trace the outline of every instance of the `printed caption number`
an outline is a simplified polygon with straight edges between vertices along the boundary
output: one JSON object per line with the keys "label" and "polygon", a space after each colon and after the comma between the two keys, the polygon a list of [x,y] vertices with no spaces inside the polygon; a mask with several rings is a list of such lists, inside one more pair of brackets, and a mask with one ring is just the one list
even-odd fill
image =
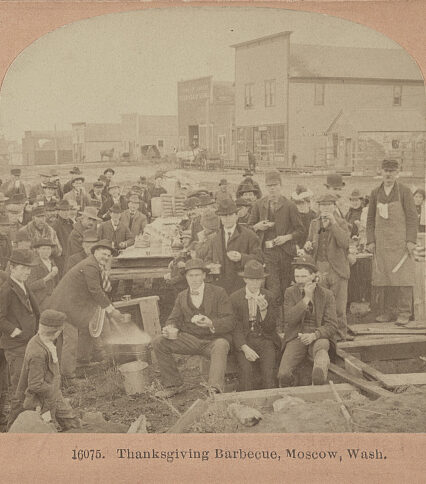
{"label": "printed caption number", "polygon": [[87,460],[92,460],[103,459],[106,457],[102,454],[101,450],[89,449],[73,449],[72,454],[72,460],[80,460],[78,461]]}

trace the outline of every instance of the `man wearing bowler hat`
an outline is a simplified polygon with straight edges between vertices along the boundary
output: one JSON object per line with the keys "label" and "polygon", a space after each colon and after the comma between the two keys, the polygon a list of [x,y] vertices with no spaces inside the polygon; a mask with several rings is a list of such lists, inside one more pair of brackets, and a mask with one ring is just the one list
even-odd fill
{"label": "man wearing bowler hat", "polygon": [[204,282],[207,270],[201,259],[192,259],[186,262],[185,270],[188,288],[178,294],[173,309],[162,330],[162,335],[155,338],[152,342],[160,370],[161,381],[165,388],[156,394],[157,396],[169,398],[185,389],[174,358],[173,354],[193,355],[197,354],[202,355],[210,359],[210,366],[208,383],[210,388],[209,393],[223,392],[224,386],[224,380],[228,354],[232,337],[232,331],[234,327],[234,317],[229,299],[224,289]]}
{"label": "man wearing bowler hat", "polygon": [[120,205],[113,205],[109,210],[111,219],[101,223],[98,228],[98,235],[99,239],[105,239],[111,241],[113,249],[124,249],[134,244],[135,237],[131,232],[128,226],[121,220],[122,212]]}
{"label": "man wearing bowler hat", "polygon": [[385,311],[375,319],[379,322],[385,322],[396,321],[400,325],[407,325],[412,312],[412,303],[415,268],[414,256],[413,252],[416,246],[418,224],[415,203],[411,191],[408,187],[397,181],[399,173],[399,163],[395,160],[383,160],[382,165],[383,183],[371,192],[368,210],[366,231],[367,241],[367,249],[374,254],[372,284],[382,290],[383,294]]}
{"label": "man wearing bowler hat", "polygon": [[342,190],[345,186],[342,175],[335,173],[327,175],[326,183],[324,184],[327,190],[327,192],[333,194],[336,198],[336,207],[335,209],[339,216],[344,218],[347,211],[346,203],[345,199],[341,195]]}
{"label": "man wearing bowler hat", "polygon": [[82,246],[83,234],[85,230],[92,229],[96,229],[96,224],[102,220],[97,216],[98,210],[94,207],[86,207],[84,211],[82,212],[79,220],[75,223],[72,231],[69,237],[67,255],[68,257],[75,253],[82,251]]}
{"label": "man wearing bowler hat", "polygon": [[126,210],[128,207],[127,199],[121,194],[121,189],[119,185],[113,182],[112,181],[108,188],[108,196],[106,200],[101,207],[99,211],[98,216],[104,220],[110,220],[110,213],[109,211],[113,205],[119,205],[122,211]]}
{"label": "man wearing bowler hat", "polygon": [[225,289],[229,294],[243,286],[243,282],[238,273],[242,271],[246,263],[250,260],[256,259],[262,262],[262,256],[259,239],[253,231],[245,227],[238,225],[238,209],[234,201],[229,199],[225,199],[220,202],[215,213],[220,217],[221,227],[217,234],[210,241],[205,259],[206,265],[212,264],[220,264],[220,274],[215,284],[219,285]]}
{"label": "man wearing bowler hat", "polygon": [[72,175],[73,175],[71,179],[66,182],[63,186],[63,193],[64,195],[69,192],[73,189],[72,184],[72,182],[74,178],[74,176],[82,175],[83,174],[81,170],[80,170],[78,166],[74,166],[70,171],[69,173]]}
{"label": "man wearing bowler hat", "polygon": [[76,369],[78,349],[78,333],[85,332],[87,336],[87,341],[90,341],[89,332],[89,323],[99,307],[106,310],[109,317],[120,323],[122,319],[121,313],[115,309],[107,295],[111,288],[111,283],[108,277],[107,269],[112,255],[115,251],[109,240],[102,240],[92,246],[91,255],[76,265],[65,274],[54,290],[50,299],[49,308],[64,312],[68,318],[64,328],[60,359],[61,367],[61,373],[71,385],[76,383]]}
{"label": "man wearing bowler hat", "polygon": [[3,350],[9,369],[11,388],[12,395],[15,391],[18,383],[24,357],[25,349],[28,342],[36,332],[38,327],[39,309],[35,296],[26,284],[32,268],[35,264],[32,251],[28,249],[14,249],[10,257],[10,274],[7,279],[0,287],[0,346]]}
{"label": "man wearing bowler hat", "polygon": [[285,347],[278,373],[279,387],[293,386],[296,382],[295,377],[295,371],[309,353],[314,361],[312,376],[312,384],[326,384],[329,365],[330,364],[329,351],[335,349],[335,337],[337,330],[337,319],[334,295],[331,291],[317,284],[316,279],[317,267],[313,259],[309,256],[303,256],[295,259],[293,263],[295,284],[287,289],[284,296]]}
{"label": "man wearing bowler hat", "polygon": [[124,210],[121,216],[121,221],[124,225],[128,227],[133,237],[143,234],[144,229],[147,223],[147,219],[146,215],[139,211],[141,199],[138,193],[131,192],[128,196],[128,209]]}
{"label": "man wearing bowler hat", "polygon": [[276,357],[281,348],[281,341],[276,331],[276,322],[278,318],[278,308],[272,294],[261,286],[267,276],[261,263],[255,260],[246,262],[243,272],[239,274],[244,280],[245,286],[232,294],[230,298],[235,318],[235,328],[233,334],[233,341],[240,371],[239,384],[239,391],[255,390],[253,374],[255,363],[259,363],[261,374],[261,388],[272,388],[276,386]]}
{"label": "man wearing bowler hat", "polygon": [[282,302],[285,290],[290,285],[292,278],[292,271],[291,262],[296,253],[296,246],[304,236],[304,228],[297,209],[296,205],[281,194],[281,174],[275,170],[266,172],[265,179],[268,195],[257,201],[253,204],[249,220],[249,224],[260,238],[267,272],[269,275],[266,281],[266,286],[274,295],[278,302]]}

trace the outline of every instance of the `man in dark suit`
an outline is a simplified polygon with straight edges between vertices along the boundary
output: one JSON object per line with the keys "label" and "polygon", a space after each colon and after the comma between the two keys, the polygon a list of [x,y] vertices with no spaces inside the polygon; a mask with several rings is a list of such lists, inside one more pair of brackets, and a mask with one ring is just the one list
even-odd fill
{"label": "man in dark suit", "polygon": [[58,216],[53,226],[53,228],[55,231],[62,248],[62,253],[60,257],[56,257],[56,262],[58,266],[59,272],[59,278],[63,276],[65,264],[68,256],[68,240],[70,236],[73,229],[73,223],[69,215],[70,214],[71,206],[68,200],[60,200],[57,205],[58,212]]}
{"label": "man in dark suit", "polygon": [[78,221],[74,225],[73,229],[69,237],[68,244],[68,252],[67,250],[68,257],[75,253],[82,251],[82,245],[83,235],[85,231],[91,229],[95,228],[97,222],[102,221],[97,215],[97,209],[94,207],[86,207],[82,213]]}
{"label": "man in dark suit", "polygon": [[76,383],[75,374],[77,358],[79,329],[89,334],[88,324],[99,307],[106,310],[109,317],[120,322],[122,318],[121,314],[111,303],[106,293],[112,288],[106,272],[109,260],[114,251],[109,240],[101,240],[91,248],[92,255],[82,261],[65,274],[53,292],[49,304],[49,309],[59,310],[67,315],[67,321],[64,327],[61,356],[61,374],[72,384]]}
{"label": "man in dark suit", "polygon": [[269,275],[266,281],[266,286],[274,295],[281,304],[285,291],[292,281],[292,270],[291,263],[296,254],[296,245],[304,236],[304,228],[295,204],[281,195],[281,174],[277,171],[270,171],[265,174],[265,182],[269,195],[253,203],[248,223],[255,231],[261,240],[262,247],[266,269]]}
{"label": "man in dark suit", "polygon": [[67,272],[73,267],[90,255],[92,246],[96,243],[99,242],[99,238],[95,229],[90,229],[85,231],[83,235],[82,246],[82,250],[76,253],[69,256],[65,268],[65,272]]}
{"label": "man in dark suit", "polygon": [[120,220],[124,225],[128,227],[133,237],[135,237],[143,233],[145,227],[147,223],[147,218],[144,214],[139,211],[140,203],[140,198],[138,194],[131,192],[128,197],[128,209],[123,212]]}
{"label": "man in dark suit", "polygon": [[110,240],[114,249],[124,249],[134,244],[135,238],[126,224],[121,220],[122,210],[119,205],[114,205],[109,209],[111,219],[100,224],[98,228],[98,233],[99,239],[105,239]]}
{"label": "man in dark suit", "polygon": [[119,185],[115,183],[111,183],[111,184],[108,188],[108,196],[98,212],[98,216],[105,220],[110,220],[110,210],[112,206],[116,205],[120,206],[121,210],[122,211],[126,210],[128,206],[126,198],[121,194],[121,190]]}
{"label": "man in dark suit", "polygon": [[337,321],[335,300],[332,292],[316,283],[316,275],[318,271],[313,259],[309,256],[301,256],[294,261],[294,275],[296,284],[286,289],[284,299],[285,347],[278,373],[280,387],[295,385],[294,371],[305,358],[308,353],[314,360],[312,379],[313,384],[326,384],[328,369],[330,363],[329,350],[335,348],[335,338],[337,331]]}
{"label": "man in dark suit", "polygon": [[162,382],[165,388],[156,395],[169,398],[185,389],[172,353],[192,355],[198,354],[210,358],[209,380],[210,392],[215,393],[223,391],[227,357],[232,337],[232,331],[234,327],[234,317],[229,299],[224,289],[204,282],[206,269],[201,259],[192,259],[186,263],[185,270],[189,288],[179,293],[174,305],[173,309],[162,330],[162,335],[155,338],[152,342],[160,370]]}
{"label": "man in dark suit", "polygon": [[266,277],[262,264],[255,260],[247,262],[241,275],[245,283],[245,287],[238,290],[232,294],[230,298],[235,318],[235,328],[233,334],[233,342],[240,371],[239,391],[255,390],[253,375],[255,363],[259,362],[262,379],[261,388],[272,388],[276,386],[276,356],[281,347],[281,341],[276,331],[276,322],[278,315],[278,308],[271,293],[261,287]]}
{"label": "man in dark suit", "polygon": [[262,261],[262,256],[259,238],[252,230],[238,225],[238,208],[233,200],[225,199],[220,202],[216,214],[220,217],[221,223],[221,229],[209,242],[205,261],[207,266],[211,263],[216,264],[220,264],[220,275],[215,284],[222,286],[229,294],[243,286],[243,280],[239,277],[238,273],[242,271],[247,261],[255,259]]}
{"label": "man in dark suit", "polygon": [[39,309],[35,296],[26,284],[32,268],[35,264],[32,251],[23,249],[14,249],[10,258],[10,275],[0,288],[0,346],[3,350],[9,369],[11,388],[12,395],[15,392],[19,379],[27,343],[37,333],[39,314]]}

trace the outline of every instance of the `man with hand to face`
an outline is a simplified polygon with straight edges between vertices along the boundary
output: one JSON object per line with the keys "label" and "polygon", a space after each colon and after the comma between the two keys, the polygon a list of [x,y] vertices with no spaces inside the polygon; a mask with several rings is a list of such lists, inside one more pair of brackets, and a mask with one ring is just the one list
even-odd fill
{"label": "man with hand to face", "polygon": [[312,257],[305,256],[294,259],[294,271],[295,285],[288,288],[284,297],[285,347],[278,373],[279,387],[293,386],[295,382],[295,370],[305,358],[308,353],[314,360],[312,376],[312,384],[326,384],[330,361],[328,351],[335,346],[335,336],[337,329],[337,321],[335,301],[332,292],[316,283],[317,268]]}
{"label": "man with hand to face", "polygon": [[235,328],[233,334],[233,343],[235,347],[240,372],[239,383],[239,391],[255,390],[253,374],[255,367],[254,363],[259,362],[261,374],[261,388],[272,388],[276,386],[276,356],[281,347],[281,341],[276,331],[276,322],[278,315],[278,308],[271,293],[262,287],[266,276],[262,264],[254,259],[245,264],[244,271],[239,275],[244,279],[245,286],[232,294],[230,298],[235,318]]}
{"label": "man with hand to face", "polygon": [[224,380],[228,354],[234,326],[234,317],[229,299],[224,289],[204,282],[207,270],[201,259],[192,259],[186,262],[185,270],[188,287],[178,295],[171,313],[162,331],[162,335],[155,338],[152,342],[160,370],[162,383],[165,389],[157,393],[157,396],[169,398],[185,389],[175,361],[172,354],[202,355],[210,359],[210,366],[208,383],[211,393],[223,392],[224,386]]}

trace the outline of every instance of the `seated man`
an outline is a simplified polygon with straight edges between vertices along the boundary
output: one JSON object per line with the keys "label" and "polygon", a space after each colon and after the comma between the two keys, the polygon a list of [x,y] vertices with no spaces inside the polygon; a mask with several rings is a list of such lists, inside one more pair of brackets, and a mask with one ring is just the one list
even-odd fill
{"label": "seated man", "polygon": [[230,298],[235,317],[235,328],[233,334],[233,343],[235,347],[237,359],[240,371],[239,391],[254,390],[253,374],[254,363],[259,361],[262,379],[262,388],[272,388],[276,386],[276,354],[281,348],[281,341],[276,331],[276,324],[278,308],[271,293],[261,287],[266,277],[262,264],[254,259],[247,262],[241,275],[245,283],[245,287],[238,290],[232,294]]}
{"label": "seated man", "polygon": [[329,290],[319,285],[315,281],[318,270],[311,256],[304,256],[295,259],[293,263],[294,269],[295,284],[287,289],[284,296],[285,348],[279,369],[278,376],[280,387],[294,385],[294,371],[304,359],[308,353],[314,360],[312,376],[312,383],[316,385],[326,383],[329,364],[330,364],[329,353],[330,347],[334,346],[337,327],[336,305],[333,293]]}
{"label": "seated man", "polygon": [[201,259],[192,259],[187,262],[185,267],[186,277],[189,287],[178,294],[173,309],[162,330],[162,335],[156,337],[153,341],[153,345],[160,369],[161,379],[165,389],[157,393],[157,397],[164,397],[168,398],[184,390],[184,386],[172,354],[201,355],[210,358],[209,383],[211,393],[215,393],[223,391],[228,352],[234,326],[234,319],[230,302],[224,289],[204,282],[206,274],[206,269]]}

